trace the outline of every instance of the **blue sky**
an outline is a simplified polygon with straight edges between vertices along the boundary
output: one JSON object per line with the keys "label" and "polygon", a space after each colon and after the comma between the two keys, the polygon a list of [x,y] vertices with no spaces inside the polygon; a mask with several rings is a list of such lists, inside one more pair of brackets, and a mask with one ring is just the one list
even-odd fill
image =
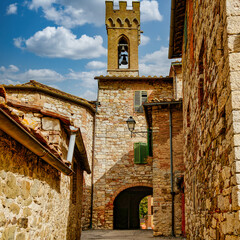
{"label": "blue sky", "polygon": [[[27,82],[32,79],[72,94],[78,96],[91,100],[95,100],[97,91],[97,83],[93,76],[106,75],[107,61],[107,35],[105,27],[105,0],[28,0],[24,1],[8,0],[2,0],[0,3],[0,29],[1,33],[0,44],[0,84],[18,84]],[[139,47],[139,67],[140,75],[161,75],[166,76],[169,74],[170,62],[167,57],[170,25],[170,0],[141,0],[141,19],[142,41]],[[115,0],[113,4],[117,5],[119,1]],[[127,0],[129,6],[131,6],[131,0]]]}

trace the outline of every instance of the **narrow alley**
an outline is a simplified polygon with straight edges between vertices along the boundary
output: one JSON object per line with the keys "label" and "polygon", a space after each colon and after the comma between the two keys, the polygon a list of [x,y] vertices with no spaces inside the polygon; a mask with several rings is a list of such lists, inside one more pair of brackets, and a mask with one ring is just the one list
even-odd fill
{"label": "narrow alley", "polygon": [[149,239],[160,240],[184,240],[185,238],[162,237],[153,237],[153,233],[152,230],[88,230],[82,232],[82,239],[85,240],[99,239],[110,240],[123,240],[121,239],[128,240],[145,240]]}

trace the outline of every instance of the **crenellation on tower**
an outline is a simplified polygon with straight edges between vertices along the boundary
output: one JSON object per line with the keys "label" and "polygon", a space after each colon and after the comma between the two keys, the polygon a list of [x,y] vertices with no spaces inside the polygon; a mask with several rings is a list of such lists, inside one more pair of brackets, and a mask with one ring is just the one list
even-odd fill
{"label": "crenellation on tower", "polygon": [[108,37],[108,74],[112,76],[139,76],[138,63],[138,46],[140,43],[140,2],[132,2],[132,9],[127,9],[127,1],[119,1],[119,10],[114,9],[113,1],[106,1],[106,18],[105,20]]}

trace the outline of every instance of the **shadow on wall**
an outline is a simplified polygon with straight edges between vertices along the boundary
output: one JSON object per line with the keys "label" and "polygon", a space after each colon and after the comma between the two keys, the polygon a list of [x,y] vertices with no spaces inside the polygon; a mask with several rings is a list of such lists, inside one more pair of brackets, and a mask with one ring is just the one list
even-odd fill
{"label": "shadow on wall", "polygon": [[83,171],[79,163],[76,159],[76,155],[74,155],[73,162],[73,171],[76,173],[71,176],[70,185],[70,192],[69,213],[68,217],[67,234],[67,240],[80,239],[81,235],[81,223],[82,211],[83,191]]}
{"label": "shadow on wall", "polygon": [[[169,111],[166,109],[162,110],[158,109],[162,112],[162,116],[165,122],[164,129],[161,128],[159,133],[155,131],[154,154],[155,162],[153,163],[153,157],[148,157],[147,164],[134,164],[134,151],[132,150],[121,156],[117,154],[122,150],[118,148],[119,144],[115,147],[118,150],[114,156],[110,147],[109,148],[109,153],[104,153],[106,157],[101,164],[101,161],[95,168],[101,171],[106,169],[102,176],[94,183],[94,201],[93,205],[94,209],[93,218],[93,227],[98,228],[113,229],[114,207],[114,201],[121,192],[128,188],[144,186],[152,188],[153,186],[152,179],[153,181],[153,166],[154,164],[154,171],[155,189],[154,198],[159,199],[163,199],[163,204],[167,204],[171,207],[171,196],[170,173],[170,161],[169,118]],[[179,149],[174,146],[178,143],[182,141],[182,132],[177,129],[173,128],[173,157],[180,160],[174,163],[174,172],[178,173],[182,167],[181,158],[182,160],[182,153]],[[173,127],[177,125],[180,120],[173,118]],[[126,142],[126,139],[117,138],[119,143]],[[113,143],[105,141],[106,145],[112,146]],[[132,143],[130,138],[128,144],[131,149]],[[163,178],[165,179],[165,183],[158,182]],[[165,216],[158,216],[164,219]],[[119,158],[121,160],[113,162]],[[113,159],[108,158],[112,155]],[[113,128],[117,126],[110,126]]]}
{"label": "shadow on wall", "polygon": [[[15,179],[18,176],[24,180],[24,177],[30,178],[32,179],[36,179],[42,182],[46,182],[49,186],[51,188],[60,193],[60,176],[58,171],[19,143],[6,134],[0,130],[0,171],[7,172],[11,172]],[[23,186],[19,186],[21,190]]]}

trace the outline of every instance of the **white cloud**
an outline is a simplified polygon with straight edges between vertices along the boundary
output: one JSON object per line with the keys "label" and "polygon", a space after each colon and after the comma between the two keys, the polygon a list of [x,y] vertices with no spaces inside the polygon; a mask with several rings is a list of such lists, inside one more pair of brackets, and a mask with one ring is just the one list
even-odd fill
{"label": "white cloud", "polygon": [[92,62],[88,62],[86,66],[86,68],[91,69],[105,69],[107,68],[107,64],[105,62],[97,61],[90,61]]}
{"label": "white cloud", "polygon": [[145,56],[140,59],[139,70],[141,75],[149,76],[147,75],[155,76],[153,75],[160,76],[167,76],[169,73],[170,68],[171,60],[168,59],[168,48],[164,47],[161,47],[160,50],[154,52],[150,54],[146,54]]}
{"label": "white cloud", "polygon": [[36,10],[41,7],[45,9],[46,8],[52,7],[50,6],[54,3],[56,3],[56,1],[54,0],[32,0],[28,5],[29,9],[32,9],[30,10],[34,9]]}
{"label": "white cloud", "polygon": [[64,76],[60,74],[55,71],[48,69],[30,69],[24,72],[19,72],[19,68],[17,66],[13,65],[9,65],[9,67],[7,68],[3,66],[0,67],[1,72],[0,75],[0,83],[3,84],[7,84],[6,82],[8,81],[12,82],[8,84],[23,82],[25,82],[31,80],[36,80],[36,81],[48,83],[55,82],[63,81],[65,78]]}
{"label": "white cloud", "polygon": [[159,41],[161,40],[161,37],[159,36],[158,35],[156,40]]}
{"label": "white cloud", "polygon": [[[67,28],[73,28],[77,26],[81,26],[85,24],[93,24],[97,26],[100,26],[104,24],[105,10],[105,1],[103,0],[55,0],[29,0],[28,5],[29,10],[36,10],[41,9],[45,18],[52,21],[56,24],[63,26]],[[141,22],[155,20],[160,21],[162,20],[162,16],[159,11],[158,6],[158,2],[155,0],[143,0],[140,5],[141,7]],[[128,7],[133,5],[131,0],[127,0]],[[114,1],[114,4],[117,5],[119,1]]]}
{"label": "white cloud", "polygon": [[12,3],[14,4],[10,4],[7,8],[6,13],[8,15],[14,14],[17,14],[17,3]]}
{"label": "white cloud", "polygon": [[36,32],[33,36],[26,40],[19,38],[14,39],[14,43],[16,47],[20,48],[25,49],[36,54],[40,56],[52,58],[67,58],[76,60],[81,59],[85,59],[96,58],[106,54],[107,50],[102,46],[103,40],[101,36],[90,37],[86,35],[83,35],[79,38],[70,31],[70,30],[63,27],[48,27],[40,31]]}
{"label": "white cloud", "polygon": [[90,101],[94,101],[97,100],[97,91],[86,90],[81,96],[81,97]]}
{"label": "white cloud", "polygon": [[67,79],[78,80],[82,81],[81,82],[81,86],[87,87],[90,88],[96,88],[97,84],[97,82],[94,78],[95,76],[104,75],[106,74],[106,71],[104,70],[94,71],[76,72],[70,69],[70,74],[69,72],[66,76]]}
{"label": "white cloud", "polygon": [[18,72],[19,70],[19,68],[17,66],[13,65],[9,65],[9,67],[8,71],[11,72]]}
{"label": "white cloud", "polygon": [[163,17],[160,13],[158,7],[158,2],[154,0],[149,0],[151,1],[146,0],[142,0],[140,5],[141,17],[141,21],[143,22],[150,21],[154,21],[154,20],[158,21],[162,21]]}
{"label": "white cloud", "polygon": [[98,26],[104,24],[105,1],[101,0],[89,0],[85,1],[73,0],[31,0],[28,5],[29,9],[33,9],[37,10],[37,9],[41,8],[44,14],[44,17],[49,20],[54,21],[56,24],[61,25],[67,28],[71,28],[83,25],[87,23],[94,24]]}
{"label": "white cloud", "polygon": [[150,38],[149,37],[142,34],[141,35],[141,45],[143,46],[148,44],[150,40]]}
{"label": "white cloud", "polygon": [[70,69],[68,73],[64,74],[61,74],[53,70],[49,69],[30,69],[24,72],[20,71],[17,66],[13,65],[9,65],[8,67],[0,66],[0,84],[7,84],[7,85],[11,84],[15,85],[16,84],[21,84],[30,80],[35,80],[41,82],[57,89],[60,89],[57,83],[61,82],[61,86],[66,80],[66,82],[74,80],[76,83],[77,89],[78,87],[80,92],[79,96],[89,100],[96,100],[97,94],[97,80],[93,80],[95,76],[104,75],[107,73],[103,70],[84,72],[76,72]]}

